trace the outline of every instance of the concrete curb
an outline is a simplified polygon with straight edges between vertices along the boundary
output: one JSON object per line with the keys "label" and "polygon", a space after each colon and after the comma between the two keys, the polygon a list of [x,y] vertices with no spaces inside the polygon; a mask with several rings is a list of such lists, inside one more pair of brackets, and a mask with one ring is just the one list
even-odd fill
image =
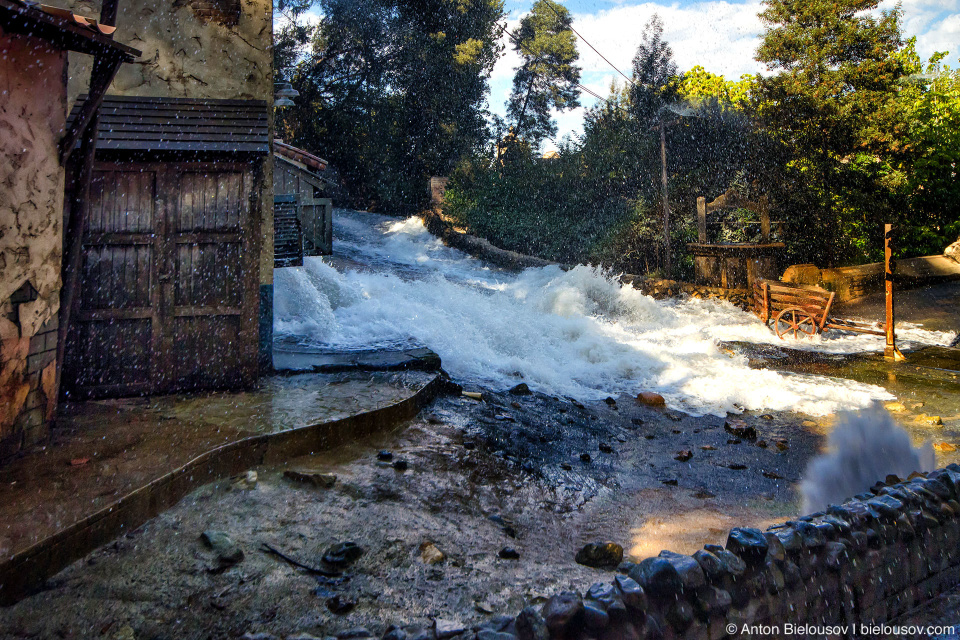
{"label": "concrete curb", "polygon": [[429,383],[408,398],[387,406],[333,421],[295,428],[276,433],[253,436],[217,447],[202,454],[180,467],[122,497],[114,503],[8,558],[0,564],[0,606],[9,606],[39,589],[45,581],[73,562],[127,531],[134,529],[173,506],[190,492],[207,483],[233,476],[258,465],[274,464],[293,457],[330,449],[354,439],[366,436],[412,418],[439,394],[444,384],[438,373]]}

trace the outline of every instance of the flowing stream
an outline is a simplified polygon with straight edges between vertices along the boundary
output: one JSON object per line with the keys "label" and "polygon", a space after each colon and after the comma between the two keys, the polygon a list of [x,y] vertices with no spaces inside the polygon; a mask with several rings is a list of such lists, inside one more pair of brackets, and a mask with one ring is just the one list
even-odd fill
{"label": "flowing stream", "polygon": [[[275,271],[275,339],[308,351],[334,351],[425,346],[440,354],[445,369],[459,383],[505,389],[521,382],[548,394],[591,400],[618,394],[652,390],[663,395],[670,407],[696,415],[758,410],[794,410],[821,416],[844,408],[859,408],[892,397],[884,388],[847,380],[749,367],[747,358],[722,348],[722,341],[785,344],[755,317],[725,302],[697,300],[654,300],[599,268],[581,265],[567,272],[557,267],[531,268],[518,273],[502,270],[446,246],[426,230],[419,218],[399,219],[374,214],[337,209],[334,218],[334,258],[305,257],[304,265]],[[836,353],[881,352],[884,338],[834,332],[789,345],[797,348]],[[903,348],[921,344],[948,344],[955,334],[898,324],[898,339]]]}

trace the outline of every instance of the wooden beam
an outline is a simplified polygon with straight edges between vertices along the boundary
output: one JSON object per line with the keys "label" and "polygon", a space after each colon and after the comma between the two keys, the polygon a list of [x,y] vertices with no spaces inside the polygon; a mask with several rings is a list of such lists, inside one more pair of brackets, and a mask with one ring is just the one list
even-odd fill
{"label": "wooden beam", "polygon": [[66,345],[77,295],[79,291],[81,279],[83,236],[89,209],[90,187],[94,166],[98,124],[95,112],[80,145],[80,156],[70,169],[75,177],[71,180],[73,187],[69,196],[69,214],[64,236],[63,286],[61,290],[61,298],[57,348],[57,387],[59,391],[66,350]]}
{"label": "wooden beam", "polygon": [[763,196],[759,201],[761,229],[762,243],[769,243],[770,239],[770,221],[768,201],[767,196]]}
{"label": "wooden beam", "polygon": [[697,197],[697,218],[698,242],[704,244],[707,242],[706,215],[706,201],[704,197]]}
{"label": "wooden beam", "polygon": [[64,136],[60,143],[60,160],[63,165],[67,163],[78,142],[91,124],[95,115],[101,104],[106,93],[116,74],[124,60],[120,57],[103,55],[95,57],[90,82],[90,92],[83,104],[78,115],[73,121],[71,126]]}
{"label": "wooden beam", "polygon": [[118,0],[104,0],[101,11],[99,23],[109,26],[116,26],[116,21],[118,10]]}
{"label": "wooden beam", "polygon": [[661,165],[661,172],[663,195],[663,231],[664,253],[664,277],[669,280],[671,276],[671,259],[670,252],[671,248],[670,237],[670,213],[668,195],[668,181],[666,163],[665,132],[665,126],[661,126],[659,131],[660,137]]}

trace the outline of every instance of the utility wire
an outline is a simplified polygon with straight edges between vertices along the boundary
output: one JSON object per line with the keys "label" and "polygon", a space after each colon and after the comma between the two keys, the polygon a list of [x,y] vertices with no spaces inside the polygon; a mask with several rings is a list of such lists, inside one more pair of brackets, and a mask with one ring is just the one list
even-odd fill
{"label": "utility wire", "polygon": [[[522,49],[522,43],[518,37],[507,29],[506,24],[504,24],[501,29],[501,33],[507,35],[518,47]],[[574,83],[580,90],[589,94],[599,100],[603,100],[605,99],[592,90],[579,83]]]}
{"label": "utility wire", "polygon": [[[569,27],[572,32],[576,35],[589,47],[615,70],[629,82],[634,85],[638,84],[634,80],[626,75],[608,59],[602,54],[574,28],[573,29],[572,23]],[[554,7],[553,2],[549,1],[545,2],[562,21],[563,17],[558,10]]]}

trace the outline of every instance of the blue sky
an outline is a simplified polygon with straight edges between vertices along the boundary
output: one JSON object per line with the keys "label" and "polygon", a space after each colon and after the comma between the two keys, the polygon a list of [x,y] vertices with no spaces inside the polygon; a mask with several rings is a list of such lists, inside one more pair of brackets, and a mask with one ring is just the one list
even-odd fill
{"label": "blue sky", "polygon": [[[765,68],[752,59],[763,28],[757,16],[763,5],[757,0],[734,1],[728,0],[665,2],[615,2],[603,0],[558,0],[572,12],[576,29],[620,70],[629,75],[631,61],[647,21],[656,12],[663,19],[665,38],[670,44],[679,67],[683,71],[699,64],[708,70],[734,79],[745,73],[765,72]],[[902,0],[904,36],[917,36],[917,50],[923,58],[938,50],[949,50],[948,63],[955,68],[960,66],[960,0]],[[581,83],[600,95],[607,95],[611,82],[622,77],[582,42],[578,42],[582,72]],[[496,113],[504,114],[514,70],[520,61],[505,39],[506,52],[495,68],[491,80],[490,109]],[[587,94],[581,94],[582,108],[555,115],[560,129],[558,139],[569,133],[580,133],[584,110],[596,101]],[[509,27],[515,28],[521,17],[530,10],[534,0],[523,1],[507,0],[505,8],[509,13]],[[893,8],[897,2],[884,0],[880,8]],[[544,148],[553,148],[553,144],[547,141]]]}

